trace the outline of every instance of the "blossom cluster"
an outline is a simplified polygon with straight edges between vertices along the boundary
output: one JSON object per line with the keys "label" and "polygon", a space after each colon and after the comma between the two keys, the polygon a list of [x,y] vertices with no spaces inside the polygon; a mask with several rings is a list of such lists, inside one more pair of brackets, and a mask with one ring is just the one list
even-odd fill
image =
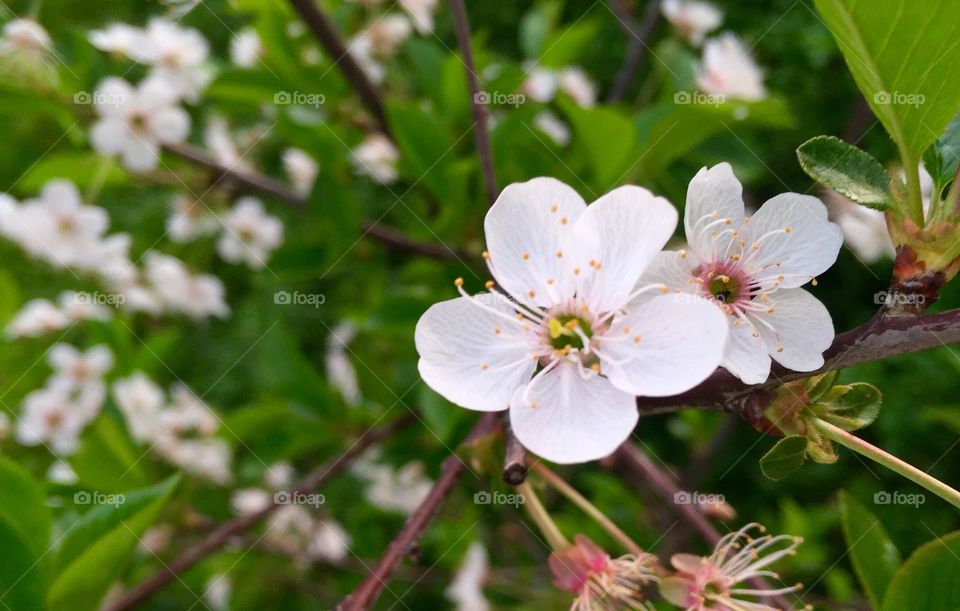
{"label": "blossom cluster", "polygon": [[834,339],[833,323],[825,307],[802,287],[834,263],[842,241],[841,231],[827,219],[826,207],[815,197],[786,192],[769,200],[752,216],[746,215],[741,186],[728,163],[701,170],[689,184],[683,223],[689,248],[662,252],[677,226],[678,212],[667,200],[635,185],[617,188],[588,206],[572,188],[550,177],[507,186],[487,214],[485,259],[492,275],[485,292],[472,296],[456,281],[461,297],[433,305],[419,320],[415,335],[421,377],[429,386],[455,404],[478,411],[509,410],[512,429],[526,448],[554,462],[575,463],[606,457],[630,435],[638,419],[635,396],[674,396],[695,387],[721,365],[748,384],[765,381],[773,360],[798,371],[812,371],[823,365],[823,352]]}

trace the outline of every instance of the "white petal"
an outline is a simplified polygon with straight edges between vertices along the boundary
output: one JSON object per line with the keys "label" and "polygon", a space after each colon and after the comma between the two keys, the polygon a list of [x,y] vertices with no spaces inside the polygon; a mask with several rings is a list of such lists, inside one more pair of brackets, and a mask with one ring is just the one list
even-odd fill
{"label": "white petal", "polygon": [[729,334],[729,324],[723,311],[713,303],[695,295],[682,293],[659,296],[629,311],[627,315],[617,318],[604,336],[607,340],[600,340],[601,370],[618,388],[637,395],[650,396],[668,396],[681,393],[694,387],[705,379],[720,365]]}
{"label": "white petal", "polygon": [[[775,329],[776,334],[763,324],[755,323],[754,325],[766,343],[771,356],[783,366],[796,371],[812,371],[822,366],[824,362],[822,354],[832,343],[835,335],[831,317],[825,306],[815,297],[804,289],[781,289],[771,294],[772,313],[753,314],[751,318],[763,320]],[[782,350],[778,352],[777,336]]]}
{"label": "white petal", "polygon": [[581,214],[572,237],[576,241],[567,248],[576,253],[576,264],[581,270],[577,277],[587,302],[594,311],[601,312],[613,311],[624,306],[637,281],[655,254],[661,250],[676,228],[678,217],[676,210],[666,199],[654,196],[650,191],[636,186],[623,186],[608,193],[593,203]]}
{"label": "white petal", "polygon": [[125,147],[129,138],[126,127],[122,119],[118,118],[106,118],[95,123],[91,128],[89,136],[92,147],[99,153],[106,155],[116,154],[122,151]]}
{"label": "white petal", "polygon": [[[715,251],[723,253],[732,236],[728,233],[722,234],[724,230],[738,228],[746,215],[742,195],[742,188],[729,163],[724,162],[710,168],[702,168],[690,182],[687,194],[684,219],[684,226],[688,242],[701,259],[710,259]],[[732,223],[728,226],[721,222],[727,218]],[[706,228],[709,223],[715,223],[712,227]]]}
{"label": "white petal", "polygon": [[125,108],[134,101],[135,93],[131,85],[122,78],[114,77],[107,77],[97,85],[94,97],[95,106],[98,114],[102,116],[122,116],[125,112]]}
{"label": "white petal", "polygon": [[610,454],[631,435],[638,418],[635,398],[630,394],[617,389],[601,376],[594,375],[585,381],[572,364],[563,363],[534,381],[530,390],[519,389],[510,404],[511,425],[518,440],[530,451],[548,460],[563,464],[578,463],[602,458]]}
{"label": "white petal", "polygon": [[497,411],[506,409],[515,390],[528,382],[537,363],[531,356],[533,349],[532,338],[521,330],[510,306],[485,300],[486,306],[504,314],[505,318],[479,306],[466,298],[462,297],[435,304],[428,309],[416,324],[415,341],[420,358],[418,366],[422,379],[434,390],[457,405],[478,411]]}
{"label": "white petal", "polygon": [[150,170],[156,167],[159,156],[159,147],[157,143],[140,137],[133,137],[128,140],[124,147],[122,156],[123,164],[129,169],[136,171],[145,171]]}
{"label": "white petal", "polygon": [[[699,283],[694,282],[693,270],[700,264],[694,253],[686,251],[663,251],[656,254],[645,270],[637,284],[637,289],[652,285],[664,285],[672,292],[699,293],[700,289]],[[631,305],[635,306],[645,302],[661,294],[660,290],[648,290],[631,301]]]}
{"label": "white petal", "polygon": [[[769,265],[769,276],[785,275],[785,279],[779,285],[785,288],[800,287],[814,277],[824,272],[835,262],[844,237],[838,226],[828,220],[826,206],[816,197],[791,193],[785,193],[768,200],[750,219],[743,232],[743,238],[746,242],[746,259],[755,243],[759,242],[759,249],[751,257],[747,266],[748,272]],[[783,231],[789,227],[789,234]]]}
{"label": "white petal", "polygon": [[573,282],[569,257],[564,258],[562,250],[568,242],[565,237],[571,233],[578,218],[586,206],[582,198],[570,187],[555,179],[541,177],[522,183],[512,184],[505,188],[486,216],[484,227],[493,273],[499,285],[516,298],[544,306],[554,305],[572,295]]}
{"label": "white petal", "polygon": [[730,331],[730,340],[721,365],[746,384],[758,384],[766,381],[769,376],[771,361],[766,343],[752,325],[745,321],[740,324],[731,324]]}
{"label": "white petal", "polygon": [[190,122],[189,115],[182,109],[178,107],[169,107],[158,111],[156,115],[151,119],[151,127],[159,141],[166,143],[176,143],[184,141],[189,133]]}

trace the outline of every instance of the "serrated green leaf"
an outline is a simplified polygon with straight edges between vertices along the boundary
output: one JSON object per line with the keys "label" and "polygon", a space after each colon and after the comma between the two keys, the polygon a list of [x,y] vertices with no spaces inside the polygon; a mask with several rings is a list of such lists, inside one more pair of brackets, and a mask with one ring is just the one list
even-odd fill
{"label": "serrated green leaf", "polygon": [[939,537],[916,550],[894,576],[884,596],[882,611],[954,611],[960,607],[960,559],[960,532],[953,532],[943,537]]}
{"label": "serrated green leaf", "polygon": [[811,405],[811,410],[822,419],[847,431],[853,431],[867,426],[873,422],[879,413],[882,401],[881,392],[875,387],[867,383],[856,383],[848,385],[837,385],[832,388],[815,404]]}
{"label": "serrated green leaf", "polygon": [[902,562],[900,553],[877,518],[845,491],[840,494],[841,523],[849,554],[856,574],[873,608],[878,610],[882,607],[884,593]]}
{"label": "serrated green leaf", "polygon": [[914,0],[910,2],[864,2],[856,0],[815,0],[815,4],[835,39],[858,86],[872,109],[901,150],[905,163],[916,164],[923,152],[941,133],[960,108],[960,88],[945,86],[944,82],[960,72],[960,55],[954,47],[960,35],[960,20],[956,19],[956,5],[947,0]]}
{"label": "serrated green leaf", "polygon": [[829,136],[818,136],[802,144],[797,150],[797,157],[802,168],[809,176],[853,201],[871,208],[883,210],[890,206],[890,194],[888,188],[888,177],[882,165],[866,152],[837,138]]}
{"label": "serrated green leaf", "polygon": [[938,197],[942,194],[944,187],[954,179],[960,160],[960,113],[948,125],[945,132],[924,154],[924,163],[925,167],[933,179],[935,187],[933,191],[934,195]]}
{"label": "serrated green leaf", "polygon": [[88,496],[78,498],[112,500],[114,504],[99,504],[81,517],[64,538],[57,559],[58,573],[47,594],[47,606],[52,611],[82,611],[96,609],[105,594],[135,549],[144,532],[153,524],[161,508],[178,483],[180,476],[175,476],[156,486],[123,494],[121,503],[119,496],[93,496],[99,492],[87,491],[78,493]]}
{"label": "serrated green leaf", "polygon": [[773,480],[781,480],[795,473],[803,464],[805,460],[806,449],[808,444],[807,438],[799,435],[792,435],[780,439],[760,460],[760,469],[766,477]]}
{"label": "serrated green leaf", "polygon": [[809,389],[807,394],[809,402],[815,402],[819,399],[834,386],[839,375],[839,370],[835,370],[808,379]]}

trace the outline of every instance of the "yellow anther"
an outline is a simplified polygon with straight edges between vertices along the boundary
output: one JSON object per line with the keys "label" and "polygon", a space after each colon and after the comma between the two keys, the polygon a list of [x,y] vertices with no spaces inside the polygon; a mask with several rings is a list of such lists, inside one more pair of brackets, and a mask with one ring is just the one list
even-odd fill
{"label": "yellow anther", "polygon": [[717,277],[724,283],[729,283],[730,281],[730,277],[726,275],[721,275]]}
{"label": "yellow anther", "polygon": [[784,230],[785,233],[792,233],[792,231],[793,231],[791,226],[786,226]]}
{"label": "yellow anther", "polygon": [[556,257],[558,258],[562,258],[563,254],[563,252],[559,250],[556,253]]}
{"label": "yellow anther", "polygon": [[552,212],[556,212],[558,209],[558,205],[554,203],[551,207],[550,210]]}
{"label": "yellow anther", "polygon": [[768,314],[772,314],[774,311],[774,307],[771,306],[766,310]]}
{"label": "yellow anther", "polygon": [[783,282],[785,278],[785,276],[781,274],[782,275],[778,275],[777,278],[778,282]]}
{"label": "yellow anther", "polygon": [[600,369],[600,365],[599,363],[595,363],[590,366],[591,370],[597,373],[599,373]]}
{"label": "yellow anther", "polygon": [[755,242],[752,244],[752,248],[754,249],[758,249],[760,248],[760,244],[759,242]]}
{"label": "yellow anther", "polygon": [[523,260],[528,260],[530,256],[529,253],[525,252],[522,256]]}
{"label": "yellow anther", "polygon": [[488,288],[488,290],[493,288],[495,284],[493,280],[487,280],[484,285],[487,290]]}
{"label": "yellow anther", "polygon": [[812,278],[811,283],[813,286],[817,286],[818,285],[818,281],[816,278]]}
{"label": "yellow anther", "polygon": [[769,299],[769,298],[767,294],[762,294],[759,298],[759,300],[763,302],[767,302]]}
{"label": "yellow anther", "polygon": [[481,366],[482,371],[483,370],[487,370],[489,366],[487,363],[483,363]]}
{"label": "yellow anther", "polygon": [[535,291],[531,290],[528,292],[528,296],[531,298],[534,298],[535,296]]}
{"label": "yellow anther", "polygon": [[463,277],[459,277],[455,279],[454,283],[456,287],[461,287],[464,283]]}
{"label": "yellow anther", "polygon": [[639,343],[641,340],[641,336],[638,334],[633,337],[633,342],[635,343]]}
{"label": "yellow anther", "polygon": [[560,222],[562,225],[566,225],[568,222],[568,218],[566,217],[561,217]]}
{"label": "yellow anther", "polygon": [[553,285],[555,281],[553,278],[547,278],[546,282],[548,286],[549,285]]}
{"label": "yellow anther", "polygon": [[731,225],[732,223],[732,219],[728,218],[725,218],[724,220],[724,224],[727,225]]}
{"label": "yellow anther", "polygon": [[575,267],[574,269],[573,267],[573,274],[575,275],[579,275],[580,271],[580,269],[579,267]]}
{"label": "yellow anther", "polygon": [[490,255],[488,251],[484,250],[482,253],[482,258],[486,260],[488,260],[490,259]]}
{"label": "yellow anther", "polygon": [[501,328],[499,327],[495,327],[494,329],[494,333],[498,335],[501,333]]}
{"label": "yellow anther", "polygon": [[668,287],[664,286],[661,286],[660,288],[660,292],[663,294],[665,294],[669,292],[669,291]]}
{"label": "yellow anther", "polygon": [[537,402],[538,401],[534,400],[529,403],[529,407],[532,408],[536,408],[537,406]]}
{"label": "yellow anther", "polygon": [[566,334],[563,325],[559,320],[555,318],[551,318],[548,322],[548,328],[551,339],[556,339],[562,335]]}

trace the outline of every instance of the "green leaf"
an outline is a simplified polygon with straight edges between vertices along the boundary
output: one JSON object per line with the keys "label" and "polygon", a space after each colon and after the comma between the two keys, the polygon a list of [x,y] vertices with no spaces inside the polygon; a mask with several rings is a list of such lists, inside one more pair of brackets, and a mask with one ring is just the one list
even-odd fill
{"label": "green leaf", "polygon": [[839,374],[839,370],[835,370],[810,378],[807,382],[809,385],[807,393],[808,401],[815,402],[828,392],[835,384]]}
{"label": "green leaf", "polygon": [[956,17],[956,4],[946,0],[913,0],[909,2],[866,2],[855,0],[815,0],[815,4],[835,39],[858,86],[875,114],[900,148],[905,164],[915,164],[925,149],[935,141],[960,108],[960,88],[944,85],[960,72],[960,55],[954,47],[960,35],[960,21]]}
{"label": "green leaf", "polygon": [[[437,200],[457,202],[464,201],[467,186],[456,181],[450,165],[455,158],[453,149],[457,141],[453,137],[450,129],[434,114],[412,105],[388,104],[387,112],[390,124],[393,129],[397,144],[402,154],[402,164],[406,167],[407,177],[411,183],[423,183]],[[464,90],[463,96],[470,95]]]}
{"label": "green leaf", "polygon": [[13,523],[7,515],[0,514],[0,588],[0,606],[6,609],[31,611],[43,609],[43,582],[39,565],[39,555],[34,551],[23,530]]}
{"label": "green leaf", "polygon": [[960,113],[948,125],[945,132],[924,155],[924,165],[933,178],[935,184],[934,195],[939,196],[942,192],[944,187],[953,181],[960,161]]}
{"label": "green leaf", "polygon": [[65,177],[69,177],[82,190],[102,178],[104,186],[111,186],[123,183],[127,178],[126,173],[118,166],[107,159],[91,151],[87,152],[64,152],[52,154],[44,157],[31,167],[21,180],[19,186],[27,192],[39,191],[45,183],[52,179]]}
{"label": "green leaf", "polygon": [[7,458],[0,457],[0,514],[21,531],[37,557],[43,556],[50,546],[50,512],[46,505],[43,488],[25,469]]}
{"label": "green leaf", "polygon": [[537,57],[543,50],[548,36],[556,23],[561,8],[558,2],[551,1],[536,4],[530,11],[525,14],[520,23],[519,38],[521,48],[527,57]]}
{"label": "green leaf", "polygon": [[780,439],[760,460],[760,469],[766,477],[773,480],[779,480],[784,479],[798,470],[804,463],[808,443],[807,438],[799,435],[792,435]]}
{"label": "green leaf", "polygon": [[584,19],[571,26],[555,30],[548,38],[544,46],[545,50],[538,58],[537,63],[545,67],[561,69],[571,64],[576,64],[586,49],[596,44],[599,22],[591,19]]}
{"label": "green leaf", "polygon": [[632,122],[626,115],[612,108],[582,108],[571,103],[562,102],[561,106],[572,124],[575,135],[574,143],[581,146],[595,176],[596,186],[605,191],[621,178],[628,165],[628,155],[633,149],[636,136],[636,131]]}
{"label": "green leaf", "polygon": [[114,416],[105,413],[100,415],[84,436],[80,450],[71,458],[70,462],[81,485],[104,492],[119,492],[145,486],[150,482],[144,470],[141,458],[145,450],[138,450],[130,440],[125,429]]}
{"label": "green leaf", "polygon": [[873,422],[879,413],[882,401],[881,391],[869,383],[856,383],[848,385],[837,385],[832,388],[815,404],[811,405],[811,410],[822,419],[847,431],[857,430],[867,426]]}
{"label": "green leaf", "polygon": [[866,152],[837,138],[829,136],[821,136],[810,139],[797,149],[797,155],[800,165],[809,176],[853,201],[874,209],[883,210],[889,207],[890,201],[887,175],[882,165]]}
{"label": "green leaf", "polygon": [[883,526],[877,518],[846,492],[841,492],[840,498],[841,522],[846,543],[854,570],[873,608],[881,609],[884,593],[902,561],[900,553],[890,539]]}
{"label": "green leaf", "polygon": [[47,606],[52,611],[80,611],[96,609],[134,551],[142,535],[154,522],[160,510],[178,483],[180,476],[175,476],[156,486],[120,495],[109,496],[99,492],[78,492],[75,500],[97,500],[105,502],[96,506],[79,519],[64,538],[57,559],[58,573],[47,594]]}
{"label": "green leaf", "polygon": [[902,567],[894,576],[884,596],[883,611],[956,611],[960,606],[960,581],[957,577],[960,572],[960,532],[954,532],[926,544],[913,553]]}

